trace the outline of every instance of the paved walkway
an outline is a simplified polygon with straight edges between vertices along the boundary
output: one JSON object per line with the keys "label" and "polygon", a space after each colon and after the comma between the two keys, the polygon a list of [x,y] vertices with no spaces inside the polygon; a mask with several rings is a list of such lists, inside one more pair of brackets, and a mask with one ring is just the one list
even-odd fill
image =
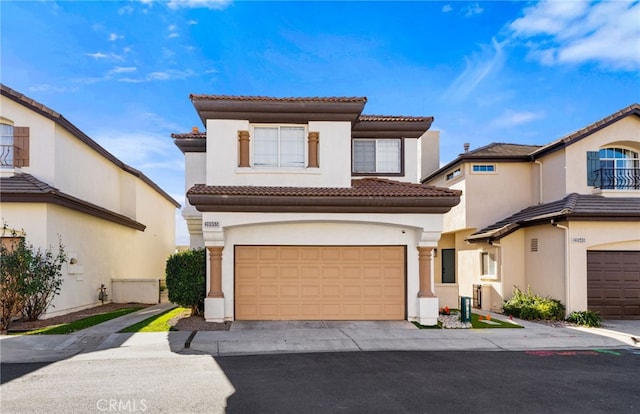
{"label": "paved walkway", "polygon": [[[446,350],[499,351],[613,349],[622,348],[640,350],[640,344],[633,338],[640,339],[640,321],[609,321],[601,328],[552,327],[541,324],[517,320],[525,329],[417,329],[411,322],[345,322],[323,321],[283,322],[233,322],[230,331],[200,331],[194,334],[187,331],[126,334],[116,333],[122,329],[176,305],[162,303],[69,335],[22,335],[0,336],[0,359],[3,363],[22,362],[50,362],[73,357],[91,358],[93,352],[105,352],[115,358],[120,347],[137,350],[142,357],[147,352],[162,350],[177,356],[187,352],[194,352],[220,356],[274,353],[402,350],[407,351],[441,351]],[[492,314],[492,319],[503,319],[504,315]]]}

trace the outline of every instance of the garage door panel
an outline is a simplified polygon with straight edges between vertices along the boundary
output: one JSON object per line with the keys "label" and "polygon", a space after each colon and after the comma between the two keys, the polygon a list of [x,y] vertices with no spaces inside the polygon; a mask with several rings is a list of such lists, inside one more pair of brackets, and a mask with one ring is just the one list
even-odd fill
{"label": "garage door panel", "polygon": [[401,320],[405,318],[405,248],[401,246],[236,246],[236,299],[236,319],[241,320]]}
{"label": "garage door panel", "polygon": [[634,251],[588,251],[587,256],[587,293],[588,309],[599,312],[604,319],[640,319],[640,260],[640,252]]}

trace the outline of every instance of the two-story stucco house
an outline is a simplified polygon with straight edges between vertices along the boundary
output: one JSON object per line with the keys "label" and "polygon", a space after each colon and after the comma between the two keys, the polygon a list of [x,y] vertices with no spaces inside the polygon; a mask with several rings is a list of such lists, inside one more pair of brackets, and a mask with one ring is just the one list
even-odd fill
{"label": "two-story stucco house", "polygon": [[[63,267],[64,281],[60,292],[45,316],[49,317],[92,306],[98,303],[98,290],[104,283],[110,300],[117,302],[158,303],[158,280],[163,278],[166,259],[175,249],[175,211],[180,205],[145,175],[120,161],[57,112],[1,84],[0,126],[1,130],[0,183],[0,216],[9,229],[24,230],[28,242],[42,249],[57,248],[60,236],[69,260]],[[6,230],[2,237],[11,235]]]}
{"label": "two-story stucco house", "polygon": [[190,233],[192,247],[206,246],[208,253],[208,295],[205,301],[205,317],[208,321],[241,320],[416,320],[426,324],[436,324],[439,303],[433,292],[431,253],[440,238],[443,214],[459,202],[460,191],[419,184],[422,172],[438,168],[438,134],[429,130],[433,117],[378,116],[362,115],[367,98],[279,98],[243,96],[192,95],[191,100],[206,129],[206,133],[195,128],[191,133],[172,135],[176,144],[185,153],[187,204],[183,211]]}
{"label": "two-story stucco house", "polygon": [[463,191],[462,202],[445,215],[443,236],[438,243],[434,275],[436,294],[445,305],[456,306],[459,296],[474,296],[477,307],[499,310],[504,300],[512,296],[514,286],[561,300],[569,312],[589,309],[598,312],[605,318],[640,318],[640,105],[634,104],[584,128],[543,146],[495,143],[463,153],[457,158],[424,178],[422,182]]}

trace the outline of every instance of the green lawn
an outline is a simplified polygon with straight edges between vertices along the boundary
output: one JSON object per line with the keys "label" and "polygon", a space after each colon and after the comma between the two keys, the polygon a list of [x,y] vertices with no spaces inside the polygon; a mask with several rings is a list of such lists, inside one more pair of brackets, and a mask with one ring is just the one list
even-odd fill
{"label": "green lawn", "polygon": [[153,332],[166,332],[171,330],[171,325],[169,325],[169,321],[179,315],[184,314],[190,314],[190,308],[177,307],[146,319],[140,322],[123,329],[119,333]]}
{"label": "green lawn", "polygon": [[93,315],[76,321],[64,324],[50,326],[26,332],[23,334],[32,335],[36,335],[43,334],[47,335],[62,334],[69,334],[107,321],[142,309],[142,307],[133,307],[129,308],[124,308],[111,312]]}
{"label": "green lawn", "polygon": [[476,329],[497,328],[523,328],[523,326],[508,322],[492,318],[491,317],[490,323],[486,323],[478,319],[481,316],[486,320],[486,315],[480,315],[473,313],[471,315],[471,320],[472,328]]}
{"label": "green lawn", "polygon": [[[491,318],[490,323],[486,323],[480,320],[480,316],[486,319],[486,315],[480,315],[473,313],[471,315],[471,323],[473,329],[479,329],[502,328],[523,328],[523,326],[508,322]],[[420,329],[443,329],[439,321],[437,325],[429,326],[422,325],[415,321],[413,321],[413,324]]]}

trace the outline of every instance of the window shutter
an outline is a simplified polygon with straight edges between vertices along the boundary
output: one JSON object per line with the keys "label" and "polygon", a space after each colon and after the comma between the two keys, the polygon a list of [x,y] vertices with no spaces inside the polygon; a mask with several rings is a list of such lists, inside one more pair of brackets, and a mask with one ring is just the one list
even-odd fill
{"label": "window shutter", "polygon": [[600,164],[599,151],[587,151],[587,185],[599,187],[600,185],[600,178],[599,174]]}
{"label": "window shutter", "polygon": [[29,127],[14,127],[14,167],[25,167],[29,166]]}

